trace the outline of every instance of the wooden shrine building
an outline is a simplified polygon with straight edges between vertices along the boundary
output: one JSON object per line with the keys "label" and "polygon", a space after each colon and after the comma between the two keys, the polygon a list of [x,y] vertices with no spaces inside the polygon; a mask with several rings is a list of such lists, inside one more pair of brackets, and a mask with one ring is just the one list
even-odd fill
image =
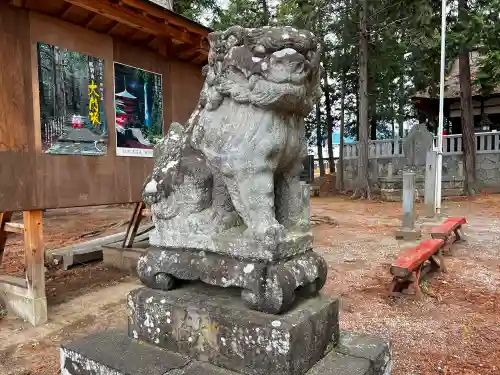
{"label": "wooden shrine building", "polygon": [[[24,233],[26,277],[0,276],[0,297],[12,311],[37,326],[47,320],[44,274],[44,254],[42,210],[46,209],[140,202],[143,182],[152,169],[152,149],[172,121],[185,122],[196,104],[203,83],[201,69],[206,62],[208,54],[207,36],[210,30],[165,8],[166,1],[126,0],[0,0],[0,138],[0,260],[8,234],[12,232]],[[23,212],[24,223],[12,223],[12,212]]]}
{"label": "wooden shrine building", "polygon": [[[496,87],[490,95],[484,96],[481,92],[479,86],[473,84],[472,88],[474,115],[474,126],[476,132],[488,132],[500,129],[500,86]],[[448,134],[461,134],[460,86],[459,79],[459,63],[457,58],[453,64],[450,71],[445,81],[445,129]],[[430,87],[426,90],[418,93],[411,99],[420,112],[432,122],[437,124],[439,111],[439,92],[432,93]],[[470,55],[471,79],[474,80],[478,70],[478,52],[474,51]]]}

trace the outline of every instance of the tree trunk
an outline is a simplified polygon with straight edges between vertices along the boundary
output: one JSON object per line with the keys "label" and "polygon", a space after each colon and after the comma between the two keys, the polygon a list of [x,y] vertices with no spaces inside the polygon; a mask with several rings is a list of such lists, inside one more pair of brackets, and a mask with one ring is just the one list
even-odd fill
{"label": "tree trunk", "polygon": [[374,107],[375,103],[372,102],[369,106],[370,110],[369,109],[370,114],[369,114],[370,134],[370,139],[372,140],[376,140],[377,138],[377,131],[376,127],[377,123],[377,120]]}
{"label": "tree trunk", "polygon": [[360,104],[360,97],[359,82],[359,78],[356,92],[355,97],[356,95],[356,118],[355,133],[356,141],[360,142],[359,141],[359,136],[360,116],[360,110],[359,112]]}
{"label": "tree trunk", "polygon": [[41,114],[43,118],[44,117],[46,109],[45,104],[45,98],[44,83],[43,85],[44,80],[42,68],[42,57],[41,53],[40,46],[38,43],[37,45],[38,68],[39,95],[40,101]]}
{"label": "tree trunk", "polygon": [[[399,138],[404,138],[404,108],[406,100],[405,95],[405,79],[404,68],[406,65],[403,53],[401,61],[401,67],[403,68],[403,72],[399,80],[398,89],[399,93],[398,94],[399,98],[398,103],[398,126]],[[405,32],[403,28],[402,32],[401,41],[405,40]]]}
{"label": "tree trunk", "polygon": [[340,122],[340,135],[339,166],[339,170],[337,174],[339,183],[339,189],[341,192],[344,191],[345,186],[344,185],[344,144],[345,122],[345,93],[346,89],[345,87],[346,75],[343,69],[341,79],[341,92],[340,97],[341,95]]}
{"label": "tree trunk", "polygon": [[270,12],[269,7],[267,3],[267,0],[261,0],[260,3],[261,3],[263,19],[264,26],[269,25],[270,19]]}
{"label": "tree trunk", "polygon": [[[461,108],[462,135],[463,147],[463,154],[465,175],[464,188],[467,195],[474,195],[477,189],[475,157],[476,150],[474,130],[474,124],[472,98],[470,64],[469,53],[469,49],[465,48],[459,55],[459,76],[460,86]],[[459,0],[459,17],[463,19],[467,11],[467,0]]]}
{"label": "tree trunk", "polygon": [[405,96],[404,79],[404,75],[400,77],[399,86],[399,91],[398,112],[398,126],[399,138],[404,138],[404,114]]}
{"label": "tree trunk", "polygon": [[361,0],[360,13],[360,36],[359,59],[359,130],[358,153],[358,166],[356,188],[352,198],[364,198],[371,199],[371,194],[369,182],[368,167],[368,152],[369,120],[368,115],[369,109],[368,86],[368,30],[367,26],[368,4],[368,0]]}
{"label": "tree trunk", "polygon": [[321,114],[320,105],[316,103],[316,127],[317,147],[318,159],[320,174],[320,176],[325,176],[325,171],[323,157],[322,149],[323,145],[322,138]]}
{"label": "tree trunk", "polygon": [[328,83],[327,74],[325,69],[323,72],[324,91],[325,99],[326,116],[327,128],[328,154],[329,164],[329,170],[331,174],[335,173],[335,168],[333,150],[333,121],[331,113],[331,104],[330,87]]}
{"label": "tree trunk", "polygon": [[57,109],[57,89],[58,85],[57,74],[57,47],[53,46],[51,47],[52,57],[52,62],[53,84],[52,90],[53,108],[53,117],[54,119],[58,116]]}

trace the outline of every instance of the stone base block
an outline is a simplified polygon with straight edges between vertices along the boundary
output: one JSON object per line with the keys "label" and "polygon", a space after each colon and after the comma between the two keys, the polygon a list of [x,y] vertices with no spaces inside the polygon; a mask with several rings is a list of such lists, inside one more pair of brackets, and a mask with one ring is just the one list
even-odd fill
{"label": "stone base block", "polygon": [[194,281],[199,280],[206,284],[226,287],[234,287],[243,288],[241,295],[247,306],[253,309],[269,313],[280,313],[286,311],[292,304],[298,295],[307,296],[313,296],[322,288],[326,280],[327,272],[327,265],[323,258],[311,250],[307,252],[276,262],[262,262],[245,259],[240,259],[195,249],[175,248],[164,248],[152,247],[147,250],[146,254],[139,259],[137,267],[139,277],[144,284],[152,289],[170,290],[176,287],[180,280]]}
{"label": "stone base block", "polygon": [[241,226],[232,228],[220,233],[213,234],[211,230],[209,234],[202,233],[198,233],[194,230],[181,228],[170,227],[168,223],[157,219],[156,226],[150,233],[149,241],[152,246],[168,248],[187,248],[196,249],[200,251],[209,251],[217,254],[244,259],[267,261],[274,261],[309,251],[312,247],[313,243],[313,237],[311,231],[293,231],[287,232],[283,241],[276,243],[272,241],[268,242],[250,238],[244,234],[246,227]]}
{"label": "stone base block", "polygon": [[112,330],[108,330],[87,337],[60,348],[60,362],[61,374],[66,375],[201,375],[236,375],[235,373],[213,366],[209,364],[191,360],[185,356],[171,352],[131,339],[123,332]]}
{"label": "stone base block", "polygon": [[411,241],[415,241],[421,238],[422,234],[421,230],[417,228],[413,229],[405,228],[401,228],[395,231],[395,238],[399,240]]}
{"label": "stone base block", "polygon": [[326,351],[337,344],[339,333],[338,313],[339,309],[338,300],[321,297],[311,298],[300,301],[292,310],[282,315],[272,315],[248,309],[232,291],[200,285],[192,286],[167,292],[144,288],[133,291],[128,295],[129,319],[129,336],[171,351],[187,355],[192,358],[250,375],[302,375],[324,356]]}
{"label": "stone base block", "polygon": [[[215,375],[240,375],[240,374],[163,349],[138,341],[126,336],[124,332],[110,330],[98,333],[64,346],[60,350],[60,358],[61,374],[66,375]],[[306,373],[306,375],[392,375],[392,364],[389,344],[379,339],[373,337],[359,336],[348,333],[341,334],[339,347],[329,352]],[[272,368],[267,374],[272,375]]]}

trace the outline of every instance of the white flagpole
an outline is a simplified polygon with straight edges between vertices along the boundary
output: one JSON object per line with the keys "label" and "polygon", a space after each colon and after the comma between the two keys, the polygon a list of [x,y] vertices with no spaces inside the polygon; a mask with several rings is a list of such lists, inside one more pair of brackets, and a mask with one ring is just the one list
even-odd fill
{"label": "white flagpole", "polygon": [[440,87],[439,110],[439,119],[437,137],[437,148],[436,183],[435,185],[436,189],[435,195],[436,199],[436,213],[439,215],[441,211],[442,180],[443,135],[444,125],[444,94],[445,72],[445,52],[446,30],[446,0],[442,0],[441,38],[441,51],[440,74]]}

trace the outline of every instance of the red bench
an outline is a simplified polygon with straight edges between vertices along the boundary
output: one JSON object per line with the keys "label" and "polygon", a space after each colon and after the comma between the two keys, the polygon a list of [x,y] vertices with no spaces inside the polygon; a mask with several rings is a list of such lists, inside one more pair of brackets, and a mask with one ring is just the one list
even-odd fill
{"label": "red bench", "polygon": [[[440,271],[446,272],[445,266],[442,256],[442,249],[445,244],[445,239],[426,239],[417,246],[404,251],[398,255],[397,260],[390,266],[390,271],[393,276],[393,280],[390,286],[389,292],[391,296],[398,296],[405,295],[420,299],[422,298],[422,293],[420,287],[420,280],[428,274],[433,272]],[[402,293],[406,291],[411,293]]]}
{"label": "red bench", "polygon": [[443,239],[446,244],[446,248],[451,254],[451,245],[456,242],[464,238],[463,234],[461,230],[463,225],[467,223],[466,218],[462,217],[463,218],[450,218],[446,219],[443,223],[434,228],[430,232],[432,239]]}

